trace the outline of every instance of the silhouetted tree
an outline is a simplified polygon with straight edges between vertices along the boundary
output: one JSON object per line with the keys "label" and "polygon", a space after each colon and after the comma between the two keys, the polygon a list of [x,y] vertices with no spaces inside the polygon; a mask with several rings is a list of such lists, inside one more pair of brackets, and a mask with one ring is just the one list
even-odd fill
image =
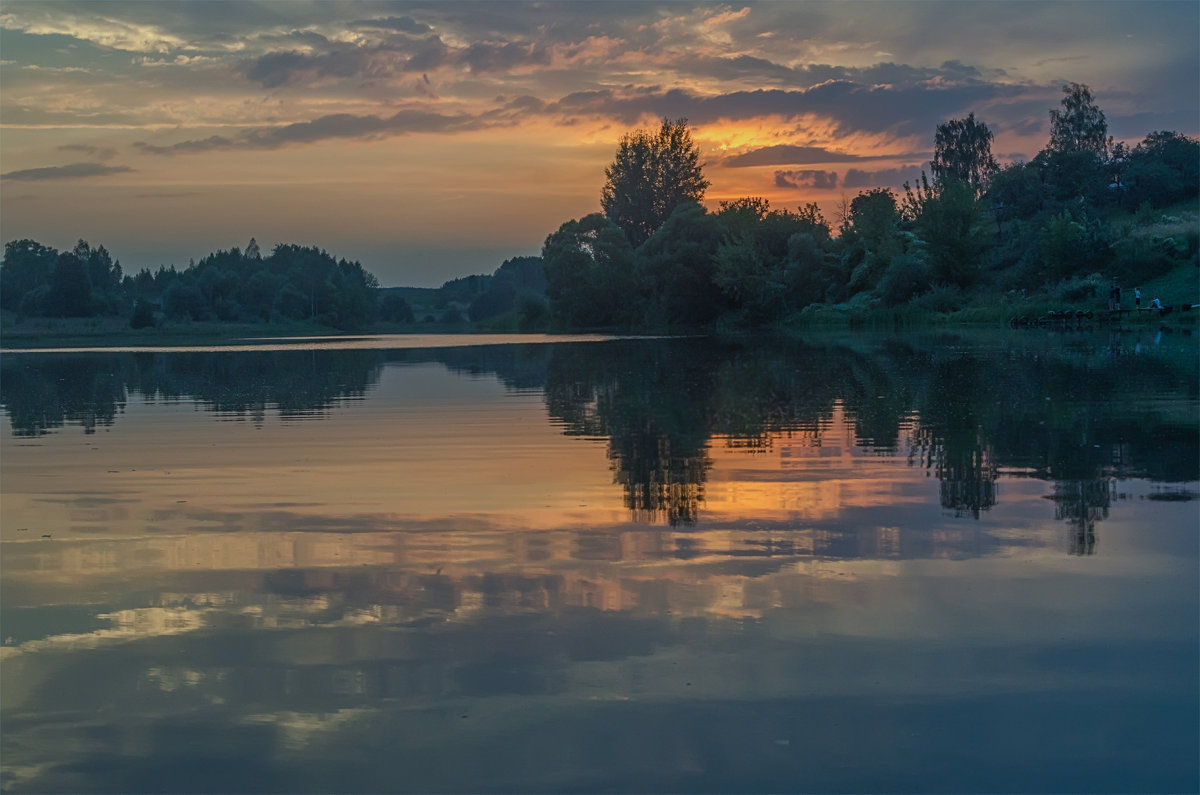
{"label": "silhouetted tree", "polygon": [[688,202],[677,206],[667,221],[636,251],[635,268],[639,288],[645,300],[646,320],[650,325],[701,325],[715,320],[726,305],[714,280],[713,253],[721,242],[721,227],[718,219],[696,203]]}
{"label": "silhouetted tree", "polygon": [[555,319],[569,327],[610,326],[629,322],[638,310],[632,299],[633,251],[622,230],[601,214],[591,214],[579,220],[567,222],[547,238],[541,255],[547,283],[546,290],[550,310]]}
{"label": "silhouetted tree", "polygon": [[415,319],[410,305],[404,297],[394,292],[388,292],[383,295],[378,312],[379,318],[384,321],[400,323],[413,323]]}
{"label": "silhouetted tree", "polygon": [[1151,206],[1164,206],[1200,192],[1200,142],[1174,131],[1157,131],[1151,133],[1130,152],[1124,176],[1128,191],[1127,202],[1134,208],[1147,201]]}
{"label": "silhouetted tree", "polygon": [[936,181],[953,179],[966,183],[971,186],[977,195],[985,189],[989,180],[999,169],[991,151],[992,133],[984,123],[976,122],[973,112],[965,119],[954,119],[938,126],[935,135],[935,153],[931,163],[932,172]]}
{"label": "silhouetted tree", "polygon": [[606,168],[606,182],[602,190],[601,205],[606,217],[621,228],[634,248],[645,241],[664,223],[676,206],[687,201],[701,201],[709,182],[703,178],[699,148],[693,143],[686,119],[672,121],[664,119],[658,131],[637,130],[622,137],[613,163]]}
{"label": "silhouetted tree", "polygon": [[31,239],[12,240],[5,245],[3,262],[0,266],[0,306],[6,309],[17,310],[21,308],[22,299],[29,293],[39,288],[43,289],[42,299],[48,286],[57,262],[58,252]]}
{"label": "silhouetted tree", "polygon": [[966,287],[974,283],[978,277],[981,257],[986,243],[978,226],[982,219],[975,185],[954,176],[939,178],[931,185],[923,172],[920,180],[914,187],[905,182],[904,214],[912,221],[917,235],[924,245],[931,278],[936,282]]}
{"label": "silhouetted tree", "polygon": [[1063,86],[1062,110],[1050,110],[1051,130],[1049,149],[1059,152],[1088,151],[1102,159],[1106,157],[1110,142],[1105,115],[1095,102],[1089,88],[1076,82]]}
{"label": "silhouetted tree", "polygon": [[850,273],[849,286],[851,292],[858,292],[873,286],[895,257],[901,253],[902,247],[897,224],[900,218],[895,195],[889,189],[879,188],[862,192],[851,201],[849,222],[842,230],[843,261]]}
{"label": "silhouetted tree", "polygon": [[1037,164],[1016,162],[1008,165],[998,171],[990,181],[986,195],[986,201],[990,209],[996,216],[998,223],[1017,218],[1029,218],[1041,210],[1044,199],[1044,187]]}
{"label": "silhouetted tree", "polygon": [[64,317],[87,317],[92,311],[91,292],[84,264],[77,255],[71,252],[64,252],[59,255],[51,277],[46,303],[47,313],[53,316]]}

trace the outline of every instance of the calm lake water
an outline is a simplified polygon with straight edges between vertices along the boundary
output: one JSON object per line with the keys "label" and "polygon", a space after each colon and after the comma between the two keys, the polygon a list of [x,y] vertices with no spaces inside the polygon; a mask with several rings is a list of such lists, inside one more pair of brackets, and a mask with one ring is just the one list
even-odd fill
{"label": "calm lake water", "polygon": [[386,338],[203,350],[11,353],[1,356],[0,554],[1,785],[10,792],[774,792],[1190,792],[1200,787],[1200,602],[1198,544],[1200,357],[1192,335],[1008,332],[984,334],[814,336],[800,340],[605,340]]}

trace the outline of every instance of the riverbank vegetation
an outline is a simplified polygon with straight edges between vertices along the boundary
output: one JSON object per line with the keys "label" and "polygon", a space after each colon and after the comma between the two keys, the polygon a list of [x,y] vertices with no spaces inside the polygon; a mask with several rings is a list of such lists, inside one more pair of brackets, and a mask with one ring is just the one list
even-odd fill
{"label": "riverbank vegetation", "polygon": [[1200,142],[1175,132],[1156,130],[1132,147],[1110,140],[1104,115],[1085,85],[1069,84],[1059,109],[1050,110],[1051,132],[1047,146],[1028,162],[997,163],[991,151],[992,131],[972,114],[937,125],[929,173],[899,192],[880,187],[843,200],[831,222],[814,203],[787,210],[756,196],[721,202],[715,212],[702,204],[708,183],[686,120],[664,120],[658,130],[638,130],[622,138],[601,190],[601,212],[567,221],[548,236],[539,257],[513,257],[490,274],[469,275],[435,288],[383,288],[365,268],[316,248],[281,243],[264,257],[253,238],[245,248],[217,251],[181,270],[170,265],[127,275],[104,247],[83,242],[62,253],[30,239],[7,242],[0,272],[0,301],[6,336],[39,336],[68,321],[74,335],[122,324],[129,329],[198,328],[254,324],[345,331],[526,331],[606,328],[628,330],[731,329],[862,323],[995,322],[1054,309],[1104,309],[1114,282],[1124,288],[1128,308],[1136,285],[1148,304],[1156,296],[1165,304],[1200,303]]}
{"label": "riverbank vegetation", "polygon": [[[1174,132],[1152,132],[1133,147],[1110,141],[1104,116],[1086,85],[1065,85],[1061,109],[1050,110],[1051,140],[1034,159],[1000,166],[991,153],[992,132],[972,114],[937,126],[930,172],[899,193],[880,187],[844,201],[833,224],[812,203],[794,210],[773,208],[759,197],[722,202],[714,213],[701,206],[705,184],[699,174],[696,153],[683,121],[664,121],[659,134],[637,133],[622,142],[602,193],[606,211],[568,222],[548,237],[542,254],[551,318],[562,327],[788,326],[825,323],[929,321],[937,317],[991,322],[1052,307],[1105,308],[1114,281],[1125,288],[1128,308],[1134,286],[1143,286],[1147,304],[1161,286],[1163,303],[1197,302],[1200,231],[1196,203],[1200,190],[1200,142]],[[659,185],[692,185],[664,217]],[[682,168],[682,178],[658,175],[663,168]],[[632,224],[627,215],[640,212],[643,217]],[[641,159],[627,156],[640,145]],[[627,172],[651,175],[635,181]]]}

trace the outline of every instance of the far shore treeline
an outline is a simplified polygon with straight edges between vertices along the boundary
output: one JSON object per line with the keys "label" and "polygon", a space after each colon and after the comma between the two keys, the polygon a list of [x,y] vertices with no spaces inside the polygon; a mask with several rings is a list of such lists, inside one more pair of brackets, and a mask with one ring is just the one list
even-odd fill
{"label": "far shore treeline", "polygon": [[1127,290],[1156,281],[1188,290],[1173,300],[1195,301],[1200,252],[1200,141],[1172,131],[1153,131],[1133,147],[1111,141],[1103,112],[1085,85],[1069,84],[1059,109],[1050,110],[1051,132],[1047,146],[1030,161],[999,165],[991,152],[993,133],[973,114],[937,125],[930,171],[900,193],[879,187],[842,201],[833,225],[813,203],[789,211],[754,196],[721,203],[714,213],[701,204],[709,184],[686,120],[663,120],[658,130],[637,130],[622,137],[601,189],[601,212],[568,221],[547,237],[540,257],[514,257],[491,273],[451,280],[438,289],[384,288],[357,262],[345,261],[315,247],[279,244],[264,256],[253,238],[244,249],[219,250],[181,270],[171,265],[127,275],[104,247],[84,242],[62,252],[28,239],[6,242],[0,274],[0,307],[11,318],[124,316],[135,329],[180,321],[255,322],[306,321],[344,330],[425,325],[503,330],[646,329],[777,326],[887,314],[893,318],[950,315],[963,319],[992,319],[1042,306],[1103,307],[1114,279]]}

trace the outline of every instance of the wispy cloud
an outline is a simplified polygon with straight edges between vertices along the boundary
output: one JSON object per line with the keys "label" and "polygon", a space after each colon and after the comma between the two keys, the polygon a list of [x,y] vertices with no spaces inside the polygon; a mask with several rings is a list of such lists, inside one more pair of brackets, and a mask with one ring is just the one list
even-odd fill
{"label": "wispy cloud", "polygon": [[162,155],[191,154],[217,150],[230,149],[235,147],[234,140],[224,136],[215,135],[204,139],[189,140],[165,146],[155,145],[142,141],[135,141],[132,145],[140,151],[147,154]]}
{"label": "wispy cloud", "polygon": [[19,181],[35,181],[61,179],[70,179],[102,176],[133,171],[130,166],[110,166],[99,163],[83,162],[60,166],[33,168],[13,171],[0,175],[0,179]]}
{"label": "wispy cloud", "polygon": [[478,129],[505,123],[499,116],[491,120],[466,114],[451,115],[413,109],[400,111],[391,116],[381,117],[373,115],[331,114],[306,122],[300,122],[281,126],[252,128],[232,137],[216,135],[201,139],[188,140],[168,145],[157,145],[142,141],[134,142],[133,146],[143,153],[167,156],[239,149],[277,149],[290,144],[309,144],[338,139],[372,139],[401,136],[416,133],[447,133]]}
{"label": "wispy cloud", "polygon": [[356,20],[350,23],[350,27],[394,31],[416,35],[427,33],[433,30],[430,25],[416,21],[411,16]]}

